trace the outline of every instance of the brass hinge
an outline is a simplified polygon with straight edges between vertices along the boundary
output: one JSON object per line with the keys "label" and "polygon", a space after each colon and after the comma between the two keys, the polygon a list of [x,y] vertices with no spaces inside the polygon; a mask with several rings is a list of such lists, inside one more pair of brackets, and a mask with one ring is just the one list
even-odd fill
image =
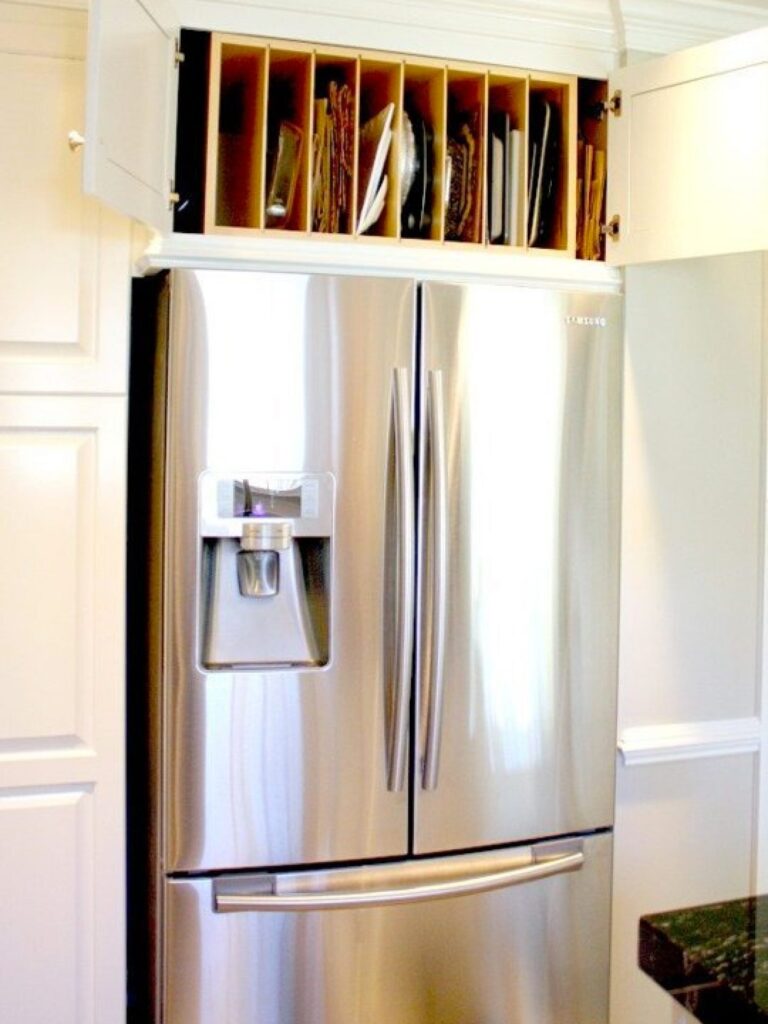
{"label": "brass hinge", "polygon": [[175,183],[173,179],[169,179],[168,211],[172,211],[175,205],[179,203],[180,199],[179,193],[175,191]]}
{"label": "brass hinge", "polygon": [[178,38],[175,40],[174,61],[174,65],[177,67],[186,60],[185,55],[181,50],[180,45],[180,41]]}
{"label": "brass hinge", "polygon": [[601,234],[609,238],[613,241],[618,241],[620,237],[620,215],[615,215],[606,223],[608,224],[601,225]]}
{"label": "brass hinge", "polygon": [[612,113],[616,116],[621,116],[622,108],[622,95],[620,90],[616,90],[610,98],[602,104],[603,110],[606,113]]}

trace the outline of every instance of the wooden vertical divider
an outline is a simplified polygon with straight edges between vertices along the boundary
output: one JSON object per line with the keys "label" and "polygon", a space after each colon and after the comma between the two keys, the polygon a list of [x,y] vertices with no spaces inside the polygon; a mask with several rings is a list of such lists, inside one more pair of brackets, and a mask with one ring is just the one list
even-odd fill
{"label": "wooden vertical divider", "polygon": [[370,146],[363,145],[363,134],[366,124],[382,112],[390,102],[395,106],[390,126],[391,140],[380,183],[387,177],[385,205],[379,218],[367,231],[366,235],[393,238],[399,237],[399,189],[402,121],[402,61],[385,61],[378,57],[363,54],[360,59],[359,92],[359,115],[356,213],[359,232],[359,219],[371,165],[364,166],[365,160],[371,158]]}
{"label": "wooden vertical divider", "polygon": [[[427,181],[421,195],[417,197],[416,192],[410,197],[409,210],[414,203],[420,209],[422,197],[425,205],[426,223],[421,232],[402,222],[403,209],[401,200],[401,238],[443,241],[446,134],[446,107],[447,101],[445,65],[439,62],[424,60],[417,63],[406,60],[404,64],[403,93],[403,110],[408,114],[416,135],[420,130],[420,122],[427,126],[430,138],[428,159],[432,170],[431,181]],[[419,153],[423,148],[423,142],[415,137],[415,143]],[[413,187],[418,190],[418,180]]]}
{"label": "wooden vertical divider", "polygon": [[205,233],[215,232],[217,225],[216,213],[219,169],[218,164],[218,141],[221,75],[221,54],[222,44],[220,34],[212,33],[211,40],[208,103],[208,119],[206,153],[206,177],[204,203],[204,218],[203,229]]}
{"label": "wooden vertical divider", "polygon": [[353,135],[352,175],[349,216],[347,230],[348,234],[355,235],[357,231],[357,219],[359,180],[358,174],[359,164],[360,101],[360,59],[359,55],[355,58],[354,69],[354,102]]}
{"label": "wooden vertical divider", "polygon": [[[487,153],[490,160],[491,135],[496,134],[500,136],[504,129],[520,131],[520,152],[517,166],[513,166],[512,155],[507,151],[511,140],[502,138],[504,160],[508,162],[504,169],[503,196],[503,205],[507,204],[507,192],[513,181],[516,194],[516,208],[510,212],[509,240],[505,242],[504,233],[498,244],[520,248],[524,246],[526,234],[527,158],[527,78],[524,72],[507,71],[499,72],[494,70],[489,75]],[[486,192],[486,214],[490,207],[490,201]],[[490,174],[487,168],[486,182],[490,184]],[[507,215],[503,213],[503,222],[507,227]]]}
{"label": "wooden vertical divider", "polygon": [[488,115],[489,91],[489,75],[487,71],[483,75],[483,91],[481,113],[481,150],[482,158],[479,170],[480,192],[479,200],[480,204],[480,232],[478,241],[482,243],[487,241],[488,197],[488,168],[487,170],[489,139],[489,119]]}
{"label": "wooden vertical divider", "polygon": [[523,160],[525,173],[525,201],[523,223],[523,245],[526,251],[529,247],[529,233],[531,190],[530,160],[529,156],[531,143],[530,141],[531,131],[530,109],[531,89],[531,79],[529,74],[526,78],[525,107],[526,131],[524,156]]}
{"label": "wooden vertical divider", "polygon": [[307,85],[308,89],[307,94],[308,117],[306,145],[304,151],[304,171],[307,185],[302,214],[305,226],[305,230],[309,233],[312,229],[312,206],[313,184],[314,140],[316,131],[314,97],[314,88],[316,65],[316,55],[313,49],[310,55],[310,73]]}

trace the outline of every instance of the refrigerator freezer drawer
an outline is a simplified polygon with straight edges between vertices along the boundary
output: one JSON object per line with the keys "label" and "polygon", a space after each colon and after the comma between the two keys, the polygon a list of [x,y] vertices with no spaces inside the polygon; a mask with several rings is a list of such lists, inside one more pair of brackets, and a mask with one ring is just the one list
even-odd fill
{"label": "refrigerator freezer drawer", "polygon": [[[168,881],[166,895],[168,969],[164,997],[163,1024],[441,1024],[605,1024],[607,1017],[611,837],[608,833],[555,843],[373,867]],[[324,902],[329,909],[309,909]]]}

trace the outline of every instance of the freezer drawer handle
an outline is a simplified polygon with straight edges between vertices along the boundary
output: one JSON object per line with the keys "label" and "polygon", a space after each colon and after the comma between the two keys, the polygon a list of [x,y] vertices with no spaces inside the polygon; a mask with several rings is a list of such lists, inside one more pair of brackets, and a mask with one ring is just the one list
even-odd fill
{"label": "freezer drawer handle", "polygon": [[395,625],[395,659],[393,697],[393,718],[388,745],[387,774],[387,789],[397,793],[402,790],[405,782],[410,696],[410,682],[413,642],[413,609],[415,597],[415,547],[414,532],[415,506],[408,369],[397,367],[394,371],[394,423],[397,490],[398,543],[396,620]]}
{"label": "freezer drawer handle", "polygon": [[440,755],[442,712],[444,689],[444,659],[447,589],[447,474],[445,440],[445,424],[442,370],[431,370],[428,377],[428,423],[432,478],[432,504],[431,525],[433,545],[433,605],[431,646],[429,662],[429,684],[422,785],[423,790],[433,790],[437,787]]}
{"label": "freezer drawer handle", "polygon": [[217,913],[265,911],[270,912],[288,912],[364,908],[415,903],[481,893],[544,879],[559,874],[578,870],[584,865],[584,853],[579,843],[578,849],[537,860],[534,851],[533,862],[525,865],[449,879],[444,878],[400,888],[375,888],[365,891],[311,891],[313,875],[309,873],[306,879],[308,891],[275,892],[280,884],[280,875],[267,875],[251,880],[247,892],[231,888],[233,880],[219,879],[214,880],[214,908]]}

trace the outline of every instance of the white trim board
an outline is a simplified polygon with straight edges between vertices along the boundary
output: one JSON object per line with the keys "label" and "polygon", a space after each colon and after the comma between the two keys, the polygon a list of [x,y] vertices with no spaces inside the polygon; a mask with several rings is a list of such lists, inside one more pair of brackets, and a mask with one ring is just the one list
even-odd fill
{"label": "white trim board", "polygon": [[[760,657],[758,681],[760,714],[762,723],[761,737],[764,751],[768,751],[768,574],[767,570],[768,564],[768,355],[765,342],[768,337],[768,255],[762,254],[762,281],[763,360],[762,377],[763,412],[762,491],[763,541],[762,574],[762,630],[760,638]],[[761,756],[758,768],[758,788],[756,814],[754,883],[756,892],[768,891],[768,756]]]}
{"label": "white trim board", "polygon": [[768,25],[768,11],[764,6],[754,3],[739,3],[728,0],[614,0],[620,6],[623,25],[623,41],[626,49],[655,54],[668,53],[694,45]]}
{"label": "white trim board", "polygon": [[137,276],[179,267],[244,270],[251,269],[294,272],[417,277],[421,280],[494,279],[602,292],[619,292],[623,284],[622,272],[599,261],[581,261],[556,255],[499,251],[502,247],[475,247],[469,253],[460,246],[359,241],[327,240],[303,237],[265,238],[255,235],[198,235],[172,234],[167,236],[154,235],[146,249],[137,256],[134,269]]}
{"label": "white trim board", "polygon": [[262,0],[257,4],[252,0],[177,0],[182,24],[192,28],[207,28],[387,49],[401,50],[404,33],[413,52],[453,59],[463,58],[557,70],[550,60],[559,61],[559,70],[592,75],[609,71],[618,52],[625,49],[659,55],[768,24],[768,12],[762,4],[724,0],[583,0],[575,5],[572,0],[399,0]]}
{"label": "white trim board", "polygon": [[694,722],[680,722],[643,726],[629,727],[622,730],[618,743],[625,765],[634,766],[759,752],[761,744],[761,723],[757,717]]}

